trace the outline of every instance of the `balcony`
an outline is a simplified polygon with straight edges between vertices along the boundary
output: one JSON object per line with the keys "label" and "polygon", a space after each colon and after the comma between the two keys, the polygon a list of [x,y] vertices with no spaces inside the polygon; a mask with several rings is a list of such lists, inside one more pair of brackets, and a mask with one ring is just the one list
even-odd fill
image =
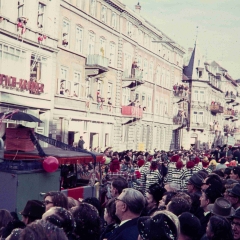
{"label": "balcony", "polygon": [[219,104],[211,104],[210,107],[210,111],[215,114],[219,113],[223,113],[224,112],[223,107]]}
{"label": "balcony", "polygon": [[143,116],[143,109],[139,107],[133,106],[122,106],[122,115],[136,118],[142,118]]}
{"label": "balcony", "polygon": [[174,116],[173,119],[173,130],[176,130],[187,126],[188,119],[185,117],[177,115],[178,116]]}
{"label": "balcony", "polygon": [[145,81],[143,79],[143,71],[137,68],[132,68],[130,73],[129,69],[126,69],[123,73],[122,77],[122,81],[124,81],[122,88],[123,87],[136,88],[145,83]]}
{"label": "balcony", "polygon": [[103,56],[99,55],[88,55],[86,61],[86,65],[85,67],[86,71],[86,75],[89,76],[95,76],[104,73],[108,71],[109,59]]}
{"label": "balcony", "polygon": [[239,114],[237,110],[235,110],[233,114],[233,118],[232,121],[236,121],[239,120]]}
{"label": "balcony", "polygon": [[230,109],[228,109],[224,111],[224,117],[226,120],[233,119],[235,115],[235,114],[234,110]]}
{"label": "balcony", "polygon": [[225,97],[225,99],[227,103],[231,103],[235,101],[236,99],[236,95],[235,95],[232,93],[226,92]]}
{"label": "balcony", "polygon": [[209,129],[208,126],[208,124],[204,123],[198,123],[194,122],[194,124],[192,121],[191,125],[191,129],[196,130],[204,131],[206,128]]}

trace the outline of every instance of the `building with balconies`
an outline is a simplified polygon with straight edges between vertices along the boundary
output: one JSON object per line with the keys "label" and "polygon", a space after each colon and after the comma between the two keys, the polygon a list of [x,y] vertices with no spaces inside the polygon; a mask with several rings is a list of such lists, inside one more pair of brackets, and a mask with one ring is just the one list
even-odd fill
{"label": "building with balconies", "polygon": [[[41,119],[44,122],[38,125],[35,123],[28,123],[28,126],[33,128],[43,134],[48,135],[49,131],[49,124],[51,120],[51,113],[53,109],[53,98],[52,91],[55,87],[56,71],[56,62],[58,34],[59,1],[55,0],[49,1],[0,0],[0,5],[0,95],[0,111],[18,109],[21,111],[28,112]],[[6,127],[15,127],[15,122],[3,123],[1,134],[3,134]]]}
{"label": "building with balconies", "polygon": [[227,70],[215,61],[206,61],[202,55],[197,43],[196,42],[194,49],[190,49],[188,61],[185,64],[183,72],[185,77],[184,77],[183,82],[188,83],[190,92],[189,97],[188,120],[189,124],[187,128],[183,129],[182,138],[182,146],[187,149],[191,146],[196,148],[207,149],[215,146],[226,144],[230,145],[234,144],[238,118],[238,110],[239,100],[237,100],[237,90],[238,86],[235,80],[231,78]]}
{"label": "building with balconies", "polygon": [[112,146],[115,150],[134,149],[151,150],[155,148],[168,150],[172,143],[172,118],[173,114],[172,87],[175,82],[180,82],[182,78],[182,62],[184,49],[141,16],[140,12],[141,8],[140,4],[136,5],[135,12],[117,0],[101,1],[94,1],[60,0],[59,27],[58,60],[54,103],[52,131],[54,137],[70,144],[79,140],[79,136],[83,136],[86,148],[93,148],[99,147],[103,149],[108,146]]}

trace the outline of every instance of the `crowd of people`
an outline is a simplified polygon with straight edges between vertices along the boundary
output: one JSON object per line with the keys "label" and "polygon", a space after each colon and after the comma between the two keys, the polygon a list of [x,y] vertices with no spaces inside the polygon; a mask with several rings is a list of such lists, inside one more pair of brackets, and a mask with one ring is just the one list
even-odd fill
{"label": "crowd of people", "polygon": [[19,213],[22,217],[21,221],[17,214],[4,209],[0,209],[0,233],[1,239],[20,240],[48,239],[113,240],[231,240],[240,240],[240,167],[238,163],[240,159],[240,153],[239,148],[229,147],[218,147],[212,150],[198,150],[156,151],[152,154],[148,152],[134,152],[130,150],[123,152],[113,152],[110,148],[104,151],[105,159],[110,159],[97,170],[98,174],[94,175],[101,184],[100,199],[93,197],[82,199],[74,199],[66,196],[61,192],[55,191],[46,193],[43,202],[34,199],[27,202],[25,208]]}

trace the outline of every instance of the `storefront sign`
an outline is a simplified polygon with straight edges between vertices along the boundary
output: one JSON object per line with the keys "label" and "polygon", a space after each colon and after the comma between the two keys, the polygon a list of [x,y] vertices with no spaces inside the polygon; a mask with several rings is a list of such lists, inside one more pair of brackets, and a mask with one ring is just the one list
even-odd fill
{"label": "storefront sign", "polygon": [[32,80],[19,79],[18,82],[16,77],[8,76],[9,75],[0,74],[0,85],[4,86],[2,87],[7,87],[16,89],[20,89],[22,91],[30,91],[30,93],[35,94],[43,93],[44,91],[44,84],[36,82]]}

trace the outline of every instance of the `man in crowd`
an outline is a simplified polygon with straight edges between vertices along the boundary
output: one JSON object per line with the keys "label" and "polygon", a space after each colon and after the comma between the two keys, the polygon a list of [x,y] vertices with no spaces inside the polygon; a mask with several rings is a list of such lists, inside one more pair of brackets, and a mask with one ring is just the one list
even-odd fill
{"label": "man in crowd", "polygon": [[85,141],[84,141],[82,136],[80,136],[80,139],[78,143],[78,148],[83,149],[84,149],[84,145]]}
{"label": "man in crowd", "polygon": [[240,240],[240,209],[238,209],[235,213],[233,217],[232,218],[232,224],[231,222],[232,229],[234,240]]}
{"label": "man in crowd", "polygon": [[232,189],[228,190],[228,194],[225,195],[225,197],[227,200],[231,202],[232,206],[235,210],[240,209],[240,184],[236,184]]}
{"label": "man in crowd", "polygon": [[139,234],[137,226],[137,222],[140,215],[145,205],[145,199],[142,193],[137,190],[131,188],[127,188],[122,191],[122,193],[116,199],[116,214],[118,218],[119,218],[121,222],[118,228],[116,228],[115,232],[107,239],[109,240],[135,240],[137,239]]}

